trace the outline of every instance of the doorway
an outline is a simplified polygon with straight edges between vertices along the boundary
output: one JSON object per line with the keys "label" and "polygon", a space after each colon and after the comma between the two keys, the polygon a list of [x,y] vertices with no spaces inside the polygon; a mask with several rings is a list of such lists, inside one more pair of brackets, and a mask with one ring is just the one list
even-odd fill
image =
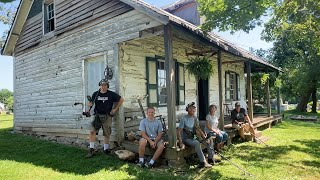
{"label": "doorway", "polygon": [[209,98],[209,82],[208,78],[207,80],[200,79],[198,82],[198,116],[199,120],[205,120],[207,113],[208,115]]}

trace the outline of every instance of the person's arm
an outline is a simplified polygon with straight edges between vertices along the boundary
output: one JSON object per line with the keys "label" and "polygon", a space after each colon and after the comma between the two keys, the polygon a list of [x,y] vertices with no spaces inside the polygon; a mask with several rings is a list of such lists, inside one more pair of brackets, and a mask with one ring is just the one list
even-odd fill
{"label": "person's arm", "polygon": [[115,113],[123,103],[124,101],[125,100],[121,97],[119,101],[118,101],[116,106],[114,106],[116,107],[112,109],[111,114],[115,114]]}
{"label": "person's arm", "polygon": [[184,149],[185,146],[182,141],[182,131],[184,127],[184,121],[185,120],[181,119],[177,132],[177,139],[179,140],[179,144],[181,149]]}
{"label": "person's arm", "polygon": [[202,138],[206,139],[206,135],[202,130],[200,127],[199,122],[199,121],[196,117],[195,120],[196,129],[199,131]]}
{"label": "person's arm", "polygon": [[155,142],[151,140],[148,136],[145,131],[141,131],[141,134],[142,138],[146,139],[149,143],[152,148],[156,147],[155,146]]}
{"label": "person's arm", "polygon": [[217,130],[212,129],[212,127],[210,123],[208,117],[206,120],[206,126],[208,130],[216,133],[216,134],[220,134],[219,133]]}
{"label": "person's arm", "polygon": [[[94,101],[95,98],[97,94],[97,92],[94,92],[91,97],[92,101]],[[88,101],[87,106],[88,104],[89,109],[92,107],[94,102],[93,102]]]}

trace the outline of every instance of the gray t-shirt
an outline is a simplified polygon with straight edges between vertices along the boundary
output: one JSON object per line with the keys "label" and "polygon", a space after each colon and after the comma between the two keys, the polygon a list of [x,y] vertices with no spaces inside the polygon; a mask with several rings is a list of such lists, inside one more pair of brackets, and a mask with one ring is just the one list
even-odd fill
{"label": "gray t-shirt", "polygon": [[193,130],[195,122],[196,120],[196,124],[199,125],[199,121],[197,117],[196,116],[192,117],[188,116],[190,115],[185,115],[181,120],[178,128],[185,129],[184,131],[183,129],[182,139],[187,139],[187,133],[186,135],[185,130],[188,130],[193,132],[194,134]]}
{"label": "gray t-shirt", "polygon": [[143,119],[140,123],[139,129],[140,131],[144,131],[150,139],[154,140],[157,136],[158,134],[162,132],[162,125],[160,121],[158,120],[150,120],[147,118]]}

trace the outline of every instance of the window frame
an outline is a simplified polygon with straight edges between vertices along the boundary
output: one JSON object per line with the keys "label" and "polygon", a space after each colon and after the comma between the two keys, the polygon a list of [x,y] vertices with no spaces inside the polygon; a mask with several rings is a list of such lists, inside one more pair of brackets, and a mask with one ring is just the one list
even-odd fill
{"label": "window frame", "polygon": [[[46,0],[48,1],[43,1],[43,24],[43,35],[51,34],[55,31],[56,27],[56,10],[55,1],[53,0]],[[52,17],[49,19],[49,7],[51,4],[53,9],[50,12],[54,12],[52,14]],[[51,19],[53,22],[53,28],[50,32],[49,30],[50,24],[49,26]]]}
{"label": "window frame", "polygon": [[[150,81],[149,76],[149,64],[147,64],[151,61],[154,61],[156,65],[156,81],[157,86],[156,90],[157,94],[157,103],[150,103],[150,98],[148,95],[147,102],[148,106],[161,107],[165,107],[167,106],[167,102],[166,104],[160,104],[160,100],[159,83],[159,61],[161,62],[165,62],[165,58],[162,56],[157,56],[157,55],[154,57],[146,57],[146,63],[147,87],[147,94],[149,94],[150,89],[155,89],[154,86],[154,84],[150,84],[149,81]],[[174,58],[175,64],[175,73],[176,80],[175,78],[176,88],[176,105],[184,105],[185,103],[185,77],[183,77],[183,83],[180,83],[179,70],[181,69],[179,69],[182,65],[183,72],[183,76],[185,76],[184,68],[184,64],[182,63],[177,62],[176,58],[175,60]],[[183,100],[180,99],[180,91],[183,90]],[[165,69],[165,65],[164,63],[164,67]],[[183,84],[183,86],[180,85]]]}
{"label": "window frame", "polygon": [[[233,71],[225,71],[225,97],[226,101],[239,101],[240,99],[240,75],[237,73]],[[233,77],[233,84],[231,84],[232,82],[232,78],[230,77]],[[229,92],[229,96],[228,98],[228,94]],[[234,93],[231,93],[232,92]]]}

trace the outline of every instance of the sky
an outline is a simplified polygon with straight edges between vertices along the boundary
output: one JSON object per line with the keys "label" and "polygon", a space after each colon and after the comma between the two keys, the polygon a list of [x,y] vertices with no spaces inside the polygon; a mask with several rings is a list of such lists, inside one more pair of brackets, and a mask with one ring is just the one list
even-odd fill
{"label": "sky", "polygon": [[[250,46],[256,49],[262,48],[263,49],[268,49],[272,47],[272,43],[268,43],[263,41],[260,39],[260,35],[262,30],[262,27],[257,27],[248,34],[244,32],[237,32],[231,36],[230,32],[219,32],[215,30],[214,31],[216,34],[233,43],[243,48],[248,50]],[[0,55],[0,90],[3,89],[8,89],[12,91],[13,91],[13,62],[12,57]],[[157,7],[162,7],[175,2],[178,0],[145,0],[145,2],[146,2],[153,5]],[[2,36],[4,30],[10,28],[0,23],[0,35]],[[18,4],[18,1],[14,2]]]}

